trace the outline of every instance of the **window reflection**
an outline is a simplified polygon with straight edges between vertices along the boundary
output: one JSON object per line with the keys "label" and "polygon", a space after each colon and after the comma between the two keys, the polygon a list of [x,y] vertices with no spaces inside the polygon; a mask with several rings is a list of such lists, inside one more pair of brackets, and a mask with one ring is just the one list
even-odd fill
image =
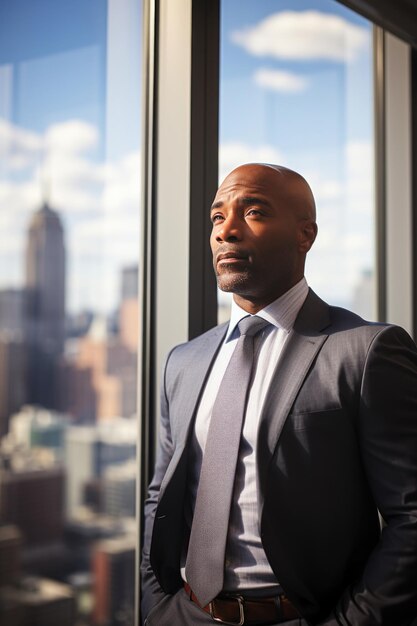
{"label": "window reflection", "polygon": [[[334,0],[241,0],[221,0],[220,178],[238,164],[255,161],[278,163],[297,170],[307,178],[315,194],[318,208],[319,235],[307,261],[306,275],[310,285],[319,295],[333,304],[347,307],[370,319],[375,317],[374,167],[373,114],[372,24]],[[224,294],[219,294],[219,317],[224,320],[228,315],[228,301]]]}
{"label": "window reflection", "polygon": [[135,582],[136,366],[138,351],[138,285],[140,162],[140,0],[38,3],[22,0],[0,4],[0,624],[24,626],[35,623],[43,626],[132,625]]}

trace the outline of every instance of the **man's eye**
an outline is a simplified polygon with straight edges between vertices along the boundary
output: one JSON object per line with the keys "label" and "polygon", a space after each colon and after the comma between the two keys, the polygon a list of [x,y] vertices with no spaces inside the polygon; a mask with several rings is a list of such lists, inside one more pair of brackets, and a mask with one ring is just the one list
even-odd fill
{"label": "man's eye", "polygon": [[217,223],[222,220],[223,220],[223,216],[220,214],[214,214],[211,218],[211,220],[213,224]]}
{"label": "man's eye", "polygon": [[261,215],[261,211],[257,209],[253,208],[251,208],[246,212],[246,216],[259,216]]}

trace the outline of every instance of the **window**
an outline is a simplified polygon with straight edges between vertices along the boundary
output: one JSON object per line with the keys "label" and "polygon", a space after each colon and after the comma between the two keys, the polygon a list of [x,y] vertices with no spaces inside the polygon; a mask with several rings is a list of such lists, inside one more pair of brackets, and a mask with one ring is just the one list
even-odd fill
{"label": "window", "polygon": [[140,177],[141,5],[139,0],[52,1],[8,0],[0,5],[0,424],[0,563],[0,623],[13,623],[24,613],[26,621],[18,622],[85,626],[89,624],[133,624],[135,581],[134,563],[136,542],[135,503],[137,417],[136,412],[136,366],[138,351],[138,286]]}
{"label": "window", "polygon": [[[301,173],[310,184],[315,195],[318,213],[319,235],[307,261],[306,274],[309,284],[319,295],[333,304],[347,307],[370,319],[376,318],[375,291],[375,248],[372,24],[334,0],[264,0],[260,2],[249,0],[221,0],[220,131],[220,180],[238,164],[256,161],[282,164]],[[224,320],[228,314],[228,298],[219,294],[219,317]]]}

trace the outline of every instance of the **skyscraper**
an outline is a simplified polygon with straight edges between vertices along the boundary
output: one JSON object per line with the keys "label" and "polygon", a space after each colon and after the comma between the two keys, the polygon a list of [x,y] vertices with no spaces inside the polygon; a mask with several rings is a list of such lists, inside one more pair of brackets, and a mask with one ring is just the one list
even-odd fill
{"label": "skyscraper", "polygon": [[20,409],[27,399],[27,350],[25,333],[26,325],[25,315],[26,309],[26,291],[22,289],[9,289],[0,289],[0,438],[8,432],[10,415]]}
{"label": "skyscraper", "polygon": [[122,270],[121,300],[134,299],[138,299],[138,288],[139,284],[138,271],[138,264],[122,268]]}
{"label": "skyscraper", "polygon": [[0,524],[15,525],[23,535],[25,547],[30,547],[60,542],[63,536],[64,528],[64,489],[66,474],[62,467],[53,466],[48,468],[30,468],[18,470],[12,468],[6,469],[0,469]]}
{"label": "skyscraper", "polygon": [[7,434],[9,427],[9,417],[20,408],[25,403],[27,391],[26,382],[27,350],[21,336],[0,329],[0,438]]}
{"label": "skyscraper", "polygon": [[63,352],[65,335],[65,299],[66,265],[63,227],[59,215],[45,202],[41,208],[34,213],[29,226],[26,255],[27,323],[27,338],[30,352],[29,365],[29,401],[54,409],[57,405],[57,363]]}
{"label": "skyscraper", "polygon": [[132,608],[134,604],[135,584],[135,538],[128,536],[105,540],[97,543],[92,557],[92,563],[94,575],[94,606],[92,622],[95,626],[131,626],[134,620]]}

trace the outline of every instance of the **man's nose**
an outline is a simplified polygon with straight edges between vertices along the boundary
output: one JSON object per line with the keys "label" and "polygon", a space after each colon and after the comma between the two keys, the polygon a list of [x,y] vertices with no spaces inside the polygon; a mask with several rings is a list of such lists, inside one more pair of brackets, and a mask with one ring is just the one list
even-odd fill
{"label": "man's nose", "polygon": [[240,221],[237,215],[229,214],[225,219],[216,235],[216,241],[236,241],[242,239],[242,230]]}

